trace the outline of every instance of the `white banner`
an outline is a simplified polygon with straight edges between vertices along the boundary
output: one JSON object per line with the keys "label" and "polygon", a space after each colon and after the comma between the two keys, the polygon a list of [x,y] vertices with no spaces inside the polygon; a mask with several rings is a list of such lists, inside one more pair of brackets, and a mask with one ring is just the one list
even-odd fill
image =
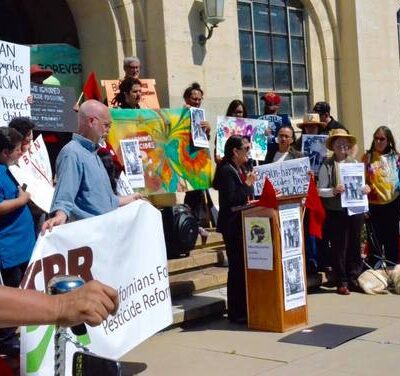
{"label": "white banner", "polygon": [[54,193],[54,189],[52,179],[52,174],[50,162],[46,146],[43,139],[42,135],[39,135],[31,146],[31,151],[25,152],[18,161],[18,165],[12,165],[9,168],[14,177],[21,186],[26,185],[26,191],[31,194],[31,200],[41,209],[49,214]]}
{"label": "white banner", "polygon": [[[80,275],[84,280],[97,279],[117,289],[121,305],[116,315],[108,318],[99,327],[93,328],[87,326],[88,335],[78,339],[68,330],[69,334],[87,346],[92,352],[104,357],[117,359],[149,337],[172,323],[172,313],[165,244],[161,216],[160,212],[147,202],[141,200],[101,216],[94,217],[57,227],[37,241],[23,287],[44,290],[52,276],[61,274]],[[21,331],[21,374],[34,376],[54,374],[54,344],[53,340],[54,326],[24,327]],[[72,356],[76,349],[73,344],[67,343],[66,375],[71,376]]]}
{"label": "white banner", "polygon": [[27,102],[27,99],[30,94],[30,48],[26,46],[0,41],[0,126],[7,126],[10,121],[15,117],[25,116],[30,117],[30,106]]}

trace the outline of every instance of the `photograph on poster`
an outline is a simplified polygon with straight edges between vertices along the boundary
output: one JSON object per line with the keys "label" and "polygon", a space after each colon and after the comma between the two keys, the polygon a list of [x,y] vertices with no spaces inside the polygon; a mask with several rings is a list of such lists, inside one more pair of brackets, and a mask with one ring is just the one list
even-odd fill
{"label": "photograph on poster", "polygon": [[327,135],[311,135],[304,134],[302,137],[302,148],[301,150],[304,155],[309,157],[311,170],[317,175],[318,173],[323,161],[326,157],[327,153],[326,144]]}
{"label": "photograph on poster", "polygon": [[339,163],[339,170],[340,184],[344,187],[344,191],[341,195],[341,203],[342,207],[364,207],[368,205],[367,195],[363,193],[363,188],[365,185],[365,168],[363,163]]}
{"label": "photograph on poster", "polygon": [[190,107],[191,121],[191,128],[193,144],[195,147],[209,148],[209,144],[206,132],[201,126],[201,122],[205,120],[205,114],[204,109]]}
{"label": "photograph on poster", "polygon": [[300,228],[298,219],[293,219],[291,220],[283,221],[283,231],[284,237],[283,248],[286,250],[294,248],[299,248],[300,244]]}
{"label": "photograph on poster", "polygon": [[290,256],[297,255],[302,253],[302,228],[301,219],[300,204],[289,204],[287,205],[281,205],[279,211],[282,256],[284,258]]}
{"label": "photograph on poster", "polygon": [[273,270],[273,247],[271,233],[270,220],[266,217],[245,217],[246,250],[247,256],[247,265],[248,269]]}
{"label": "photograph on poster", "polygon": [[302,254],[297,256],[285,258],[282,260],[284,285],[285,305],[285,311],[292,309],[305,305],[305,289],[304,274]]}
{"label": "photograph on poster", "polygon": [[145,183],[144,182],[143,168],[139,145],[139,141],[135,139],[126,139],[120,141],[125,170],[125,173],[132,188],[137,188],[144,187]]}

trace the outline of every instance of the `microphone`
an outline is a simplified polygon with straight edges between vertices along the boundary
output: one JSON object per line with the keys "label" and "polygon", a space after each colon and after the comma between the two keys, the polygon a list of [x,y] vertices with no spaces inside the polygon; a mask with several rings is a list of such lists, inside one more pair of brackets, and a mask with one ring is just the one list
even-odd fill
{"label": "microphone", "polygon": [[[84,285],[85,281],[80,277],[76,276],[60,275],[54,277],[49,281],[48,286],[48,294],[55,295],[67,293],[71,291]],[[83,323],[70,328],[74,334],[78,336],[87,334],[87,330],[85,324]]]}

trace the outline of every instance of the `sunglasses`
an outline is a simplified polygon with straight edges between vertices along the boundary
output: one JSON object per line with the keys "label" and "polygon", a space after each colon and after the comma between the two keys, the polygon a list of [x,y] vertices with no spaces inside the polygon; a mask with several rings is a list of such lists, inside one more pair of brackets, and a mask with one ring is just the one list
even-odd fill
{"label": "sunglasses", "polygon": [[381,142],[383,142],[387,140],[385,137],[374,137],[374,141]]}
{"label": "sunglasses", "polygon": [[242,150],[244,150],[248,152],[250,150],[250,146],[243,146],[239,149]]}

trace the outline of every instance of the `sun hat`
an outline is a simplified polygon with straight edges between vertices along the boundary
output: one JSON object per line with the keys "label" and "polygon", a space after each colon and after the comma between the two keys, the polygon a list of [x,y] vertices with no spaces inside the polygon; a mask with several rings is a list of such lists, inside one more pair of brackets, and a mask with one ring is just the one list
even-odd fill
{"label": "sun hat", "polygon": [[296,125],[301,129],[303,129],[304,126],[309,125],[315,125],[319,127],[320,128],[324,128],[326,127],[326,123],[320,121],[319,114],[317,113],[305,113],[303,117],[303,122]]}
{"label": "sun hat", "polygon": [[340,129],[333,129],[330,133],[329,137],[326,141],[326,146],[329,150],[333,151],[333,145],[334,141],[338,138],[346,138],[350,142],[350,146],[354,146],[356,143],[356,137],[346,132],[348,131],[338,128]]}

